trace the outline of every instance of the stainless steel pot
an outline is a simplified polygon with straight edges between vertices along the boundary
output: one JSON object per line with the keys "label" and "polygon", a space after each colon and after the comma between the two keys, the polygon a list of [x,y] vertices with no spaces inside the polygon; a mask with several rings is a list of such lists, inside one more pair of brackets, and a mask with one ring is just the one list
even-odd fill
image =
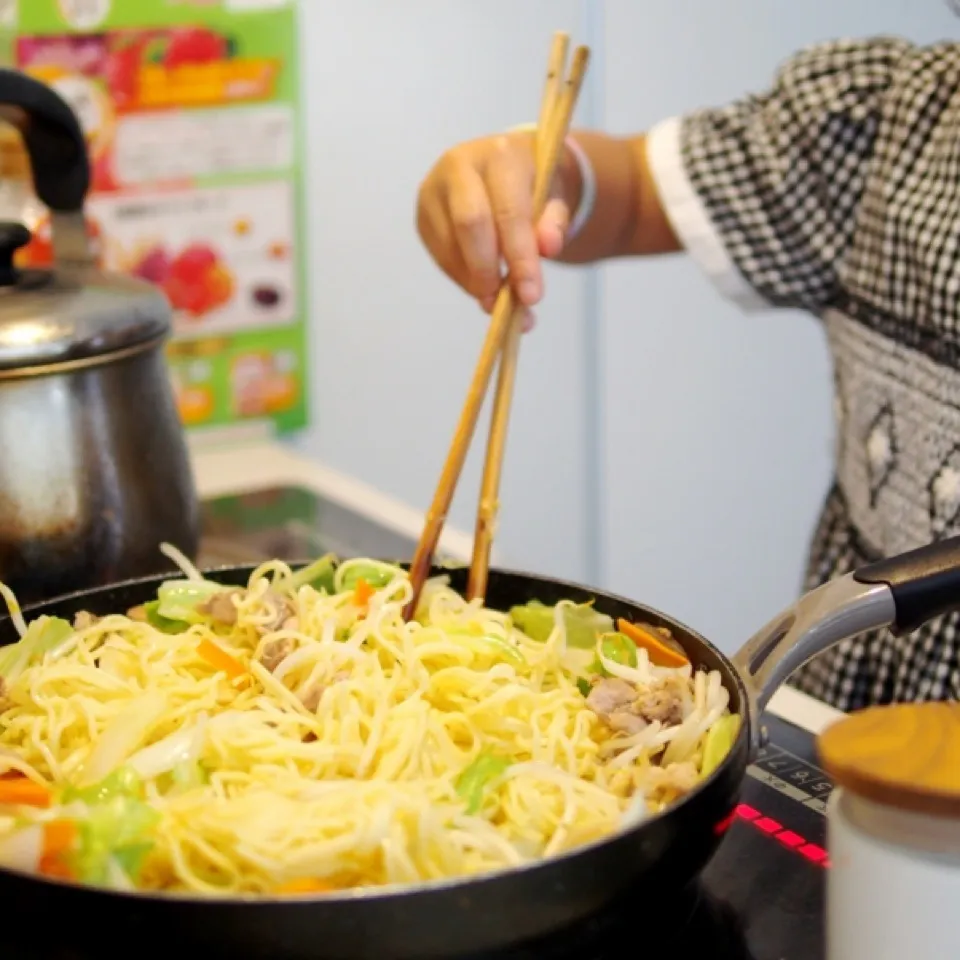
{"label": "stainless steel pot", "polygon": [[171,312],[164,295],[146,282],[98,272],[91,257],[83,212],[90,174],[84,137],[74,112],[52,89],[16,71],[0,70],[0,116],[18,126],[28,150],[36,195],[50,209],[55,266],[51,271],[17,270],[13,263],[16,250],[30,241],[29,231],[21,224],[0,222],[0,578],[28,601],[167,568],[158,544],[168,540],[190,556],[198,549],[198,502],[163,349],[171,330]]}

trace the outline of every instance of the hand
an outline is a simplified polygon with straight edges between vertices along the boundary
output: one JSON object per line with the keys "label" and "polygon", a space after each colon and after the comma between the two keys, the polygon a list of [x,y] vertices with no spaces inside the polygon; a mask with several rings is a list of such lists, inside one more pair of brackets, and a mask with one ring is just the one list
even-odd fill
{"label": "hand", "polygon": [[543,216],[534,224],[532,207],[535,166],[533,133],[501,134],[461,144],[446,152],[431,170],[418,191],[417,224],[420,237],[436,263],[456,283],[477,300],[486,312],[492,310],[500,285],[504,263],[518,300],[527,309],[525,328],[532,326],[530,308],[539,302],[544,292],[540,258],[560,255],[571,216],[571,203],[576,185],[570,183],[577,165],[560,163]]}

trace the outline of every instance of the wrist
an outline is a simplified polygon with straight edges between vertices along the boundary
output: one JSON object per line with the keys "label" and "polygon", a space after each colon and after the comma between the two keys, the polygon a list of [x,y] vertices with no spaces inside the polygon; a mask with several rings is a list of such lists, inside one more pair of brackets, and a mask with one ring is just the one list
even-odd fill
{"label": "wrist", "polygon": [[572,138],[568,137],[565,142],[557,167],[556,175],[559,181],[561,194],[566,202],[570,213],[570,222],[567,229],[568,234],[579,217],[584,190],[583,166],[572,144]]}
{"label": "wrist", "polygon": [[597,191],[596,175],[589,157],[577,140],[571,135],[566,138],[562,168],[569,168],[569,185],[564,187],[569,190],[571,221],[567,229],[566,242],[570,242],[580,234],[592,215],[595,207]]}

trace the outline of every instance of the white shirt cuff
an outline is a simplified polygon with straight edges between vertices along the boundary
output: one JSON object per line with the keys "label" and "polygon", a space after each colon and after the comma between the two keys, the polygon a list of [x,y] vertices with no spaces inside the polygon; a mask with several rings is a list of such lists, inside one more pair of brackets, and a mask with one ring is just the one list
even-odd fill
{"label": "white shirt cuff", "polygon": [[666,216],[683,247],[705,272],[720,293],[746,310],[751,312],[771,309],[771,305],[748,283],[729,255],[718,232],[684,168],[680,141],[681,119],[674,117],[661,122],[648,131],[646,142],[648,163]]}

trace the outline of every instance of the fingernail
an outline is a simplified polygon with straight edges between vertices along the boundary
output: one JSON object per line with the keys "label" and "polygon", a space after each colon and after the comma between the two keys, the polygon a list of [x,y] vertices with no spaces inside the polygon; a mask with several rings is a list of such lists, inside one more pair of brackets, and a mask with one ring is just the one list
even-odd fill
{"label": "fingernail", "polygon": [[525,310],[521,322],[521,328],[523,333],[528,333],[534,328],[536,321],[536,317],[533,311],[529,310]]}
{"label": "fingernail", "polygon": [[485,312],[490,313],[495,305],[496,299],[495,295],[482,298],[479,302],[481,307]]}
{"label": "fingernail", "polygon": [[517,292],[522,302],[529,304],[536,300],[538,293],[538,285],[533,279],[525,279],[518,282]]}

